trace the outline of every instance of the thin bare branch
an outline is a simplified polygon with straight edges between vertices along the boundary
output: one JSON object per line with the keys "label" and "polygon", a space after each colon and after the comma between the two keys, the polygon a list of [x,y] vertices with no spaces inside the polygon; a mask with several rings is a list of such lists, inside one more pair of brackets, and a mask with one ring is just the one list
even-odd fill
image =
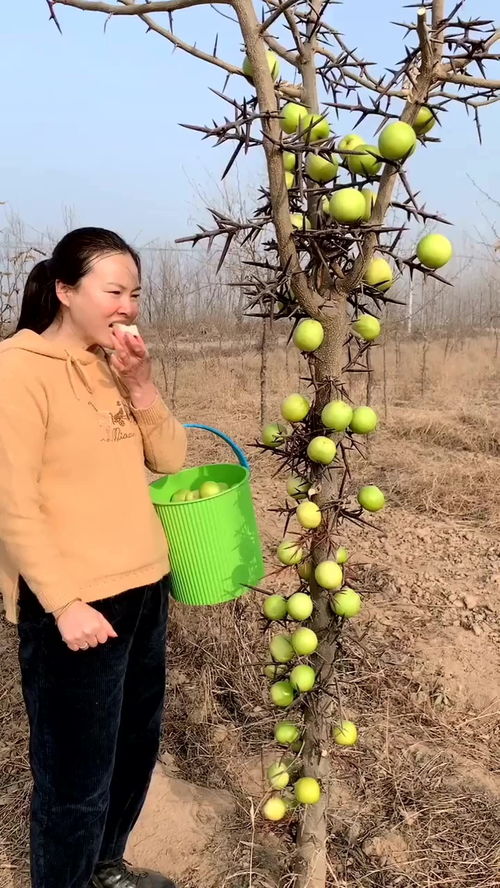
{"label": "thin bare branch", "polygon": [[[98,11],[110,14],[110,7],[113,15],[125,14],[138,16],[147,26],[148,30],[156,33],[168,40],[174,47],[182,50],[198,59],[209,63],[225,71],[229,74],[244,76],[240,67],[184,41],[171,30],[161,25],[147,14],[138,11],[146,8],[149,12],[154,5],[162,5],[162,11],[170,12],[196,5],[213,5],[212,0],[169,0],[159,3],[137,4],[131,0],[118,0],[124,9],[113,4],[103,3],[96,3],[92,0],[56,0],[60,4],[82,10],[93,10],[96,5],[103,6]],[[272,38],[266,35],[266,40],[271,48],[278,54],[287,60],[292,65],[297,63],[296,57]],[[293,99],[301,98],[302,92],[300,87],[284,82],[280,82],[278,90],[283,96]],[[220,0],[229,6],[233,6],[232,0]]]}
{"label": "thin bare branch", "polygon": [[466,74],[462,74],[450,72],[446,72],[441,69],[440,76],[442,81],[444,82],[494,91],[500,90],[500,80],[492,80],[482,77],[477,77]]}
{"label": "thin bare branch", "polygon": [[54,22],[60,34],[62,34],[62,30],[60,24],[54,11],[55,0],[46,0],[50,13],[50,20]]}
{"label": "thin bare branch", "polygon": [[299,64],[300,60],[298,54],[286,49],[279,41],[268,34],[264,32],[263,36],[266,43],[271,50],[294,67],[299,68]]}
{"label": "thin bare branch", "polygon": [[[148,14],[177,11],[183,9],[201,5],[209,5],[213,0],[153,0],[143,3],[128,2],[122,6],[117,6],[116,3],[102,2],[102,0],[53,0],[59,5],[69,6],[86,11],[97,11],[112,16],[121,16],[132,15],[142,16]],[[231,0],[217,0],[218,3],[231,5]]]}
{"label": "thin bare branch", "polygon": [[260,28],[261,35],[272,26],[276,20],[286,13],[287,10],[298,2],[298,0],[284,0],[263,22]]}
{"label": "thin bare branch", "polygon": [[[382,82],[367,79],[366,77],[362,76],[339,62],[339,57],[335,55],[332,51],[321,45],[317,47],[317,54],[322,56],[332,62],[332,68],[338,68],[341,73],[341,77],[354,83],[368,90],[375,91],[383,95],[387,95],[393,98],[400,98],[405,99],[408,94],[408,90],[404,89],[390,91],[386,89]],[[341,85],[342,80],[339,80],[336,85]]]}
{"label": "thin bare branch", "polygon": [[417,12],[417,29],[422,57],[422,64],[427,68],[432,67],[433,61],[433,56],[426,19],[426,9],[424,8]]}

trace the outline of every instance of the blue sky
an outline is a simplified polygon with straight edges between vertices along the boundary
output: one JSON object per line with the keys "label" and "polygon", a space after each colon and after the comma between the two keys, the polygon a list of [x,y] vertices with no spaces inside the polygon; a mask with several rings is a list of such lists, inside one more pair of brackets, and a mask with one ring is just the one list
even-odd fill
{"label": "blue sky", "polygon": [[[62,7],[58,10],[63,37],[49,21],[45,0],[3,0],[0,63],[2,90],[2,138],[0,144],[1,200],[7,201],[9,209],[20,215],[30,230],[62,229],[62,208],[72,207],[76,224],[92,224],[115,228],[139,245],[154,239],[164,242],[188,233],[206,216],[199,189],[212,201],[231,148],[227,145],[217,148],[193,132],[181,128],[178,123],[206,123],[224,116],[225,106],[208,88],[222,89],[226,74],[176,50],[133,18],[116,18],[104,31],[105,16]],[[483,224],[481,210],[494,219],[495,210],[475,190],[468,177],[473,177],[483,189],[499,199],[498,146],[500,131],[500,103],[483,112],[483,146],[479,147],[474,127],[460,107],[447,114],[440,145],[417,153],[411,164],[411,181],[425,193],[427,204],[445,214],[461,231],[473,234],[475,226]],[[344,32],[347,43],[384,68],[402,57],[402,32],[389,22],[408,18],[413,12],[394,0],[376,4],[367,0],[347,0],[343,6],[331,6],[328,20]],[[176,13],[175,26],[179,35],[210,51],[218,31],[220,55],[236,62],[241,58],[241,41],[236,27],[211,9],[201,7]],[[259,151],[249,158],[240,157],[238,174],[243,191],[255,189],[263,166]],[[498,0],[468,0],[465,9],[472,15],[500,19]],[[227,88],[239,96],[251,89],[237,79]],[[353,121],[343,118],[338,132],[350,131]],[[372,126],[366,122],[359,132],[372,138]]]}

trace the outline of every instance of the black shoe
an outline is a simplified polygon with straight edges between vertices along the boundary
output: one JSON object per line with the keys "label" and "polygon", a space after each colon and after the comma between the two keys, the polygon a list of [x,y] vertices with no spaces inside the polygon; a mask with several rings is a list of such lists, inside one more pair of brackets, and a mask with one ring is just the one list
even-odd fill
{"label": "black shoe", "polygon": [[124,860],[116,862],[104,863],[98,865],[90,883],[91,888],[178,888],[173,882],[159,873],[147,870],[132,869]]}

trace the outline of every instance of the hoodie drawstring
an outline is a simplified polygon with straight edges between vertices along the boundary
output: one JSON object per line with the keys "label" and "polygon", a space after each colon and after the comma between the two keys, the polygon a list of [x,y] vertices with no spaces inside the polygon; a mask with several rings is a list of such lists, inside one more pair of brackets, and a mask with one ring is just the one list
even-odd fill
{"label": "hoodie drawstring", "polygon": [[117,386],[119,392],[123,398],[128,399],[129,395],[127,387],[125,385],[111,365],[108,355],[106,353],[106,362],[112,378]]}
{"label": "hoodie drawstring", "polygon": [[73,392],[77,400],[80,400],[74,381],[74,374],[76,374],[85,387],[89,394],[93,394],[93,390],[82,365],[69,351],[65,350],[66,358],[66,367],[70,384]]}

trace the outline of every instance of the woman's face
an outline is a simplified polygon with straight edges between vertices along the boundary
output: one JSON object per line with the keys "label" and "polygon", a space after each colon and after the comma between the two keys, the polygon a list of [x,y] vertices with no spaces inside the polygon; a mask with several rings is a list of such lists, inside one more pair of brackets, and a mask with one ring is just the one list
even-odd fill
{"label": "woman's face", "polygon": [[58,281],[56,285],[58,296],[63,306],[63,324],[70,325],[72,334],[86,348],[96,345],[106,348],[113,348],[110,326],[114,323],[133,324],[137,318],[139,307],[140,284],[138,270],[130,253],[114,253],[95,258],[90,269],[75,287],[70,287]]}

